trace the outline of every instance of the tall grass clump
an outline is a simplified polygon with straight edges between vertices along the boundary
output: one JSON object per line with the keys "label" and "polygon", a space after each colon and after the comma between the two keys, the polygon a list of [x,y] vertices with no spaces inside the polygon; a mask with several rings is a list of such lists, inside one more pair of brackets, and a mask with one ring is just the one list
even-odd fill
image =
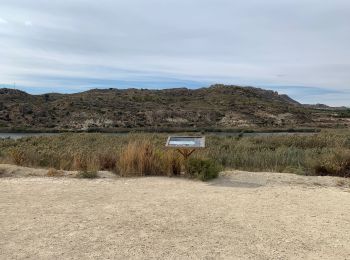
{"label": "tall grass clump", "polygon": [[177,176],[181,174],[182,166],[182,160],[180,156],[176,153],[174,151],[157,148],[148,140],[140,140],[131,142],[124,147],[121,152],[117,164],[118,173],[122,176],[128,177],[129,176],[148,176],[152,175],[165,176]]}
{"label": "tall grass clump", "polygon": [[163,175],[161,158],[159,153],[158,153],[153,145],[147,140],[142,140],[129,143],[122,151],[120,155],[117,167],[118,167],[118,171],[121,176],[136,176],[159,175]]}

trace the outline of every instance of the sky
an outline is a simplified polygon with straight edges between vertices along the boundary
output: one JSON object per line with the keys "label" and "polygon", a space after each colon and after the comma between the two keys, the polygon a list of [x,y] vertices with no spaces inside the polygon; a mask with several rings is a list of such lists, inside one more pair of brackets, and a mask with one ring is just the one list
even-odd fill
{"label": "sky", "polygon": [[72,93],[94,88],[151,88],[155,89],[179,87],[198,88],[217,83],[268,88],[288,95],[303,103],[322,103],[335,106],[350,106],[350,0],[342,0],[180,0],[0,0],[0,87],[14,87],[36,94],[50,92]]}

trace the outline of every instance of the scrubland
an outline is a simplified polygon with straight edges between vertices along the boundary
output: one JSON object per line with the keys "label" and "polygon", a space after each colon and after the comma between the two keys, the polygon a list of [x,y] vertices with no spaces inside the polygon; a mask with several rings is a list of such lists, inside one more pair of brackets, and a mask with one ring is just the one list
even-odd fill
{"label": "scrubland", "polygon": [[[87,134],[63,134],[55,136],[30,137],[17,140],[4,139],[0,141],[0,158],[2,162],[25,166],[50,168],[65,170],[94,171],[101,170],[109,170],[124,176],[169,175],[179,175],[184,166],[181,156],[173,150],[164,147],[167,134],[136,134],[114,135],[86,133]],[[189,169],[201,167],[219,169],[236,169],[254,171],[289,172],[304,175],[328,175],[344,177],[350,177],[350,132],[345,131],[323,131],[315,135],[301,136],[297,135],[293,136],[241,137],[207,135],[207,148],[195,152],[189,165],[184,165]]]}

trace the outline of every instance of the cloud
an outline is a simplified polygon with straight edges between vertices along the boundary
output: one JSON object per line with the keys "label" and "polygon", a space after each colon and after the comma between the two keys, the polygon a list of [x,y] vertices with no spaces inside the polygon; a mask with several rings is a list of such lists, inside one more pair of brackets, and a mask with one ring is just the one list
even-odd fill
{"label": "cloud", "polygon": [[8,21],[0,17],[0,24],[7,24],[8,22]]}
{"label": "cloud", "polygon": [[[56,88],[59,92],[71,91],[67,80],[75,81],[70,85],[79,85],[85,88],[97,86],[98,79],[104,87],[106,82],[115,82],[116,86],[125,85],[145,86],[153,78],[157,78],[157,86],[164,80],[164,88],[171,81],[180,86],[192,86],[189,82],[200,82],[195,86],[215,82],[232,84],[265,86],[273,86],[283,91],[283,86],[301,86],[328,90],[342,98],[342,104],[350,105],[343,97],[350,99],[348,91],[350,79],[350,36],[347,31],[350,20],[350,2],[346,0],[321,1],[315,0],[265,0],[236,1],[224,0],[190,0],[135,0],[123,1],[101,0],[66,0],[56,1],[34,0],[2,0],[0,16],[12,22],[5,26],[0,26],[0,83],[20,82],[22,86]],[[318,103],[326,93],[320,95],[309,95],[311,103]],[[296,94],[302,98],[306,90],[301,87],[294,87]],[[34,24],[30,30],[23,25],[23,20],[29,26]]]}
{"label": "cloud", "polygon": [[31,21],[26,21],[25,20],[24,25],[29,27],[33,25]]}

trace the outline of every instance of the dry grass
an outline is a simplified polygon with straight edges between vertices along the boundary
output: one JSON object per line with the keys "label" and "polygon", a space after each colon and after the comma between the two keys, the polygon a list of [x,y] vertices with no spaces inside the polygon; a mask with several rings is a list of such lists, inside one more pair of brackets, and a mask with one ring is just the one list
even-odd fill
{"label": "dry grass", "polygon": [[98,158],[99,168],[102,170],[114,170],[116,166],[118,159],[116,155],[117,154],[111,153],[113,154],[105,152],[103,153],[98,154]]}
{"label": "dry grass", "polygon": [[[117,135],[95,134],[61,134],[63,135],[25,138],[18,140],[0,140],[0,160],[9,161],[18,165],[59,169],[66,170],[109,170],[117,172],[124,176],[167,175],[180,175],[184,163],[176,152],[165,149],[164,145],[167,135],[163,134],[137,134]],[[234,137],[207,135],[207,148],[196,152],[193,157],[211,159],[226,168],[254,171],[292,172],[299,174],[320,175],[332,175],[349,177],[350,167],[350,133],[346,131],[341,132],[331,131],[311,136]]]}
{"label": "dry grass", "polygon": [[178,153],[172,150],[168,150],[164,152],[162,156],[163,168],[165,172],[168,176],[178,176],[181,174],[183,163],[184,165],[183,159]]}
{"label": "dry grass", "polygon": [[135,141],[130,143],[123,149],[121,153],[118,161],[117,166],[118,171],[121,176],[136,176],[159,175],[165,175],[169,176],[174,175],[179,175],[181,172],[181,162],[178,155],[177,155],[172,151],[166,151],[158,149],[148,140],[142,140],[140,141]]}
{"label": "dry grass", "polygon": [[10,157],[12,162],[17,165],[21,165],[20,166],[25,164],[26,160],[25,156],[25,152],[24,151],[19,149],[14,148],[9,150],[9,157]]}
{"label": "dry grass", "polygon": [[47,176],[52,177],[60,177],[64,176],[64,172],[59,170],[53,169],[55,168],[50,168],[47,173]]}
{"label": "dry grass", "polygon": [[100,169],[101,169],[100,162],[98,156],[97,156],[93,154],[79,153],[75,153],[73,159],[73,168],[74,170],[89,171],[89,170],[96,171]]}
{"label": "dry grass", "polygon": [[317,156],[312,156],[308,159],[308,163],[313,172],[314,175],[322,175],[320,176],[328,175],[344,177],[350,177],[350,150],[346,149],[336,148],[335,149],[331,149],[326,153],[320,154]]}

